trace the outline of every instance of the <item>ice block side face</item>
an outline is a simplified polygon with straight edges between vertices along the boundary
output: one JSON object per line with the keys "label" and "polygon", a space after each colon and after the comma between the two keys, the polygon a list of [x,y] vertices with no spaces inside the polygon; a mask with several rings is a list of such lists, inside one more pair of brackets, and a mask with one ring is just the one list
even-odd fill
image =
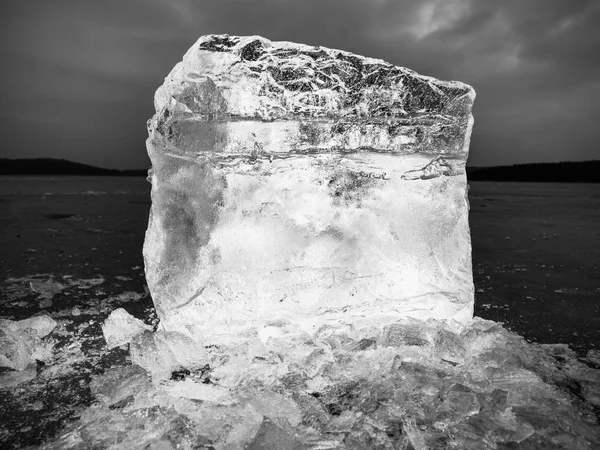
{"label": "ice block side face", "polygon": [[472,125],[473,88],[462,83],[439,81],[384,62],[340,51],[285,42],[274,42],[258,37],[208,36],[200,38],[171,72],[155,95],[156,114],[149,122],[148,152],[152,161],[152,209],[144,247],[147,281],[164,329],[189,330],[209,344],[258,333],[278,333],[282,326],[311,331],[323,325],[388,323],[404,317],[468,320],[473,316],[473,290],[465,167]]}

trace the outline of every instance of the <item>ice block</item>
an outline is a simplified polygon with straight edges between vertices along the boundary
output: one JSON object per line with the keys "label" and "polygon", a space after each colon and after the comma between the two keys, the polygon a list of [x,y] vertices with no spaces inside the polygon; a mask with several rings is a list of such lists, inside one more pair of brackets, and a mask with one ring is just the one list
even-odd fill
{"label": "ice block", "polygon": [[476,93],[468,84],[442,81],[378,60],[342,51],[287,42],[273,42],[258,36],[209,35],[200,38],[176,65],[155,94],[155,114],[148,122],[147,150],[151,159],[152,205],[144,247],[146,277],[163,330],[185,332],[208,346],[256,336],[264,340],[294,331],[307,332],[326,326],[383,326],[405,318],[451,320],[463,323],[472,318],[474,301],[465,167],[473,122],[471,110]]}

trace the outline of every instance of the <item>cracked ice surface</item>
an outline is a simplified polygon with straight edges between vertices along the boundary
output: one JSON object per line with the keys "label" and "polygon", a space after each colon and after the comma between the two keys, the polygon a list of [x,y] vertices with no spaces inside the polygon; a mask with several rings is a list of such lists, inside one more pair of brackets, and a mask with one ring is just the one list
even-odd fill
{"label": "cracked ice surface", "polygon": [[380,327],[404,318],[455,320],[464,323],[473,317],[473,290],[465,168],[472,125],[471,109],[475,94],[471,87],[458,82],[442,82],[385,62],[340,51],[285,42],[272,42],[260,37],[210,36],[201,37],[169,74],[155,96],[156,115],[149,121],[148,151],[152,161],[152,210],[144,248],[147,279],[164,332],[178,331],[205,345],[258,338],[264,342],[275,336],[315,331],[325,325]]}

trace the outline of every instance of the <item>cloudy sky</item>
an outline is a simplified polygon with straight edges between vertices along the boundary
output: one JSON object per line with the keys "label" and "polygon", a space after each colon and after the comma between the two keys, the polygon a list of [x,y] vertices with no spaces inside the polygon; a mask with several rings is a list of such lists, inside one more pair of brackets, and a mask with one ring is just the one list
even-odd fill
{"label": "cloudy sky", "polygon": [[286,40],[341,49],[382,59],[442,79],[455,79],[471,84],[476,88],[475,124],[469,165],[492,165],[542,161],[600,159],[600,0],[93,0],[1,0],[0,11],[0,157],[59,157],[106,167],[139,168],[149,164],[145,151],[146,121],[153,113],[153,93],[173,66],[200,35],[215,33],[238,35],[258,34],[273,40]]}

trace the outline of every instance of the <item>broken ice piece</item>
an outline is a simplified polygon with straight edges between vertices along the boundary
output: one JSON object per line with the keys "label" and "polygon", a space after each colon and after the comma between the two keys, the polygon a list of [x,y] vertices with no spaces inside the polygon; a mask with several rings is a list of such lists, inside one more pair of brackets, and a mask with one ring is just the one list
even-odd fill
{"label": "broken ice piece", "polygon": [[[172,372],[182,368],[199,369],[205,365],[207,358],[207,351],[198,343],[185,334],[160,330],[154,333],[146,329],[132,338],[130,348],[131,361],[148,371],[153,377],[162,378],[168,378]],[[200,366],[195,365],[199,361],[203,361]]]}
{"label": "broken ice piece", "polygon": [[263,422],[252,443],[245,448],[252,450],[277,450],[281,449],[298,450],[303,450],[307,448],[306,446],[302,444],[292,435],[275,424],[267,418]]}
{"label": "broken ice piece", "polygon": [[34,279],[30,280],[30,288],[36,293],[40,294],[38,298],[42,302],[46,301],[46,304],[49,300],[51,306],[51,301],[54,296],[59,293],[63,291],[66,287],[62,284],[57,282],[50,278],[46,280]]}
{"label": "broken ice piece", "polygon": [[434,340],[431,334],[433,333],[426,327],[424,323],[420,323],[416,321],[406,321],[404,322],[395,323],[385,327],[378,343],[382,346],[394,347],[409,346],[427,347],[432,345]]}
{"label": "broken ice piece", "polygon": [[382,61],[328,48],[268,40],[257,36],[244,37],[211,35],[200,38],[173,69],[155,95],[155,116],[149,121],[147,147],[152,163],[152,208],[144,246],[146,276],[163,330],[192,330],[207,345],[216,345],[264,328],[264,324],[284,319],[310,333],[326,324],[388,324],[403,318],[471,320],[473,312],[473,289],[465,168],[473,120],[471,113],[475,92],[467,84],[437,80]]}
{"label": "broken ice piece", "polygon": [[110,407],[113,405],[124,405],[130,397],[139,395],[147,390],[150,382],[147,374],[143,369],[136,365],[130,365],[126,366],[120,366],[109,370],[103,374],[95,376],[90,384],[90,390],[97,400]]}
{"label": "broken ice piece", "polygon": [[451,331],[440,328],[435,338],[435,354],[441,359],[452,364],[459,364],[463,362],[466,350],[463,342],[459,335],[456,334]]}
{"label": "broken ice piece", "polygon": [[124,308],[118,308],[111,313],[102,326],[102,330],[109,349],[115,348],[128,343],[136,336],[146,331],[151,331],[153,328],[145,324],[140,320],[132,316]]}
{"label": "broken ice piece", "polygon": [[35,316],[15,322],[13,322],[13,326],[16,326],[18,329],[23,330],[30,328],[34,330],[38,337],[42,338],[46,336],[57,326],[57,322],[48,315],[43,314],[41,315]]}
{"label": "broken ice piece", "polygon": [[301,422],[302,416],[301,412],[297,404],[290,398],[268,390],[262,389],[255,392],[247,399],[250,405],[257,411],[275,422],[281,424],[286,423],[295,426]]}
{"label": "broken ice piece", "polygon": [[41,338],[45,337],[54,329],[57,324],[53,319],[45,315],[41,315],[18,321],[0,319],[0,367],[8,367],[17,370],[23,370],[32,362],[36,359],[43,360],[50,356],[50,347],[46,346]]}
{"label": "broken ice piece", "polygon": [[41,343],[39,338],[30,328],[24,331],[18,330],[8,330],[0,325],[0,367],[6,367],[18,370],[24,370],[32,360],[32,356],[35,350]]}

